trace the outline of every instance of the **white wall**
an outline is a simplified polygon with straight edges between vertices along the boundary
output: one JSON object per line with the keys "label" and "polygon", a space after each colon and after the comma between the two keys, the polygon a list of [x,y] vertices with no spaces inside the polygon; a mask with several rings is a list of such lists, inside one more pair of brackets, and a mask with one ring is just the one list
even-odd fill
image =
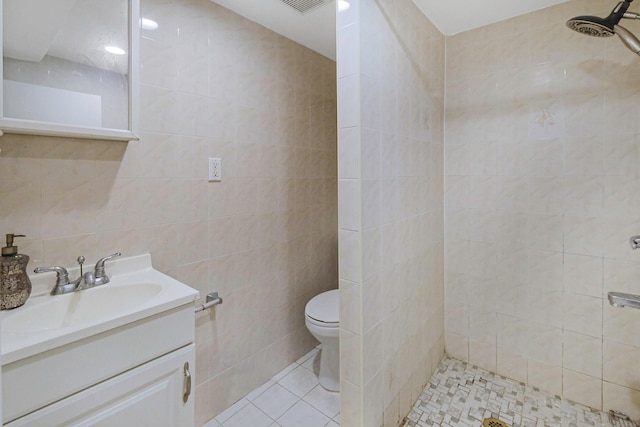
{"label": "white wall", "polygon": [[339,190],[342,406],[341,423],[346,426],[396,426],[408,412],[443,355],[444,320],[443,262],[443,158],[444,38],[410,0],[353,0],[349,11],[338,13],[338,66]]}

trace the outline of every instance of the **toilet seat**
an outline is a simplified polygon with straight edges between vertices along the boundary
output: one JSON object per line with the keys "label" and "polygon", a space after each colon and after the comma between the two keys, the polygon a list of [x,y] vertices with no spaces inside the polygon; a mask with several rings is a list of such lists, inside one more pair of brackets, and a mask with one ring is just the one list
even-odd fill
{"label": "toilet seat", "polygon": [[339,328],[339,322],[326,322],[320,321],[311,317],[307,315],[306,318],[308,322],[316,326],[323,328]]}
{"label": "toilet seat", "polygon": [[317,326],[329,328],[335,328],[339,327],[339,290],[332,290],[320,294],[311,299],[306,305],[305,310],[305,315],[309,322]]}

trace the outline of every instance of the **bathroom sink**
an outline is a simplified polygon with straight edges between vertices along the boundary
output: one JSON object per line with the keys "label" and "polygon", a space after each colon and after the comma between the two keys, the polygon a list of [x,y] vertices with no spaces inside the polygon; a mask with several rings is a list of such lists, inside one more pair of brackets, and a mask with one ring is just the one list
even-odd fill
{"label": "bathroom sink", "polygon": [[114,286],[109,284],[86,290],[48,298],[44,301],[28,304],[2,322],[2,334],[16,334],[31,333],[70,327],[78,325],[87,324],[130,312],[147,302],[162,291],[162,285],[149,283]]}
{"label": "bathroom sink", "polygon": [[[2,365],[27,357],[132,323],[195,302],[199,296],[199,292],[156,270],[152,267],[150,254],[110,261],[107,272],[111,279],[110,283],[77,292],[53,296],[48,293],[55,282],[55,276],[48,273],[30,277],[35,289],[42,289],[30,297],[26,304],[18,308],[0,312]],[[80,273],[72,269],[68,271],[72,277],[77,277]]]}

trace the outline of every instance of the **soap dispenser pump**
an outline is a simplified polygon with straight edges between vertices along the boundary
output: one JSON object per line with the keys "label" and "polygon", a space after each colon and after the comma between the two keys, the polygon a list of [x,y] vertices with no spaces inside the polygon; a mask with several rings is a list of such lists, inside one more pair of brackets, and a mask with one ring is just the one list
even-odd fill
{"label": "soap dispenser pump", "polygon": [[6,247],[2,247],[0,261],[0,310],[6,310],[15,308],[23,305],[30,296],[32,287],[30,280],[26,272],[26,268],[29,261],[29,256],[18,253],[18,247],[14,245],[13,241],[15,237],[27,237],[23,235],[6,234]]}

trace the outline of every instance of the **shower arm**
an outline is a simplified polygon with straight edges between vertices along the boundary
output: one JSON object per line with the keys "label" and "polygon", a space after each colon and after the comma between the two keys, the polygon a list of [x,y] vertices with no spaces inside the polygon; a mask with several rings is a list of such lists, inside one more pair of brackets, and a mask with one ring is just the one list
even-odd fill
{"label": "shower arm", "polygon": [[[622,18],[629,19],[640,19],[640,15],[639,13],[629,12],[626,9],[624,13],[623,12]],[[630,6],[633,1],[634,0],[626,0],[627,6],[627,8],[630,7]]]}

